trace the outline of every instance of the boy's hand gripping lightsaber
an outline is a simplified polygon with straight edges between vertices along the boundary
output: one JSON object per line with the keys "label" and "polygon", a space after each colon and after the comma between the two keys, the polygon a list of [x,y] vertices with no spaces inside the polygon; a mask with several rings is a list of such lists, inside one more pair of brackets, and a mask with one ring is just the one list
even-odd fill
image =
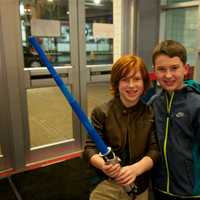
{"label": "boy's hand gripping lightsaber", "polygon": [[[106,145],[100,136],[90,122],[88,118],[81,108],[79,104],[73,96],[69,91],[67,87],[56,71],[52,65],[48,60],[48,59],[35,37],[34,38],[33,36],[29,38],[29,41],[34,48],[37,52],[38,53],[41,60],[47,68],[50,73],[54,79],[56,83],[71,106],[71,107],[87,131],[91,138],[95,143],[97,147],[97,148],[100,152],[100,156],[101,155],[105,161],[105,162],[114,164],[119,162],[119,158],[115,156],[115,155],[111,148],[106,146]],[[129,187],[124,189],[128,192],[132,191],[133,187]]]}

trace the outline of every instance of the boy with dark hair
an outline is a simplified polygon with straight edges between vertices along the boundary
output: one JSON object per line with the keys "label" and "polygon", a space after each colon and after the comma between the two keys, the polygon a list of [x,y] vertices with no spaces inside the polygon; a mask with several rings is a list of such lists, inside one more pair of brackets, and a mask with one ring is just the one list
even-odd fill
{"label": "boy with dark hair", "polygon": [[186,63],[187,59],[186,48],[181,44],[172,40],[167,40],[160,43],[155,47],[152,58],[156,76],[162,90],[153,101],[153,105],[155,113],[156,129],[157,136],[160,148],[161,156],[157,164],[154,169],[153,178],[153,185],[155,193],[155,200],[161,200],[200,199],[200,93],[194,88],[184,84],[184,77],[188,71]]}

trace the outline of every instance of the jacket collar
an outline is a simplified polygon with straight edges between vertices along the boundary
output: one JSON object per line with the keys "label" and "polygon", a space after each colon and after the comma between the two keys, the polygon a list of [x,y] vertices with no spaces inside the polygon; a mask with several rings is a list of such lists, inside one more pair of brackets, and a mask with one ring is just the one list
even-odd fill
{"label": "jacket collar", "polygon": [[144,105],[140,99],[139,102],[135,105],[131,107],[127,107],[124,105],[119,97],[115,97],[117,98],[114,98],[114,100],[116,103],[116,105],[121,112],[124,113],[130,113],[135,111],[139,112],[137,111],[143,110],[141,109],[145,106]]}

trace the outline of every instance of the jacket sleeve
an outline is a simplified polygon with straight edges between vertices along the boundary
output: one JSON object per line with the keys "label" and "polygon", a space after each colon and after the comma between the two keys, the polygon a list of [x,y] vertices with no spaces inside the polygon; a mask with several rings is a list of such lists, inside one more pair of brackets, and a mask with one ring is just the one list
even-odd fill
{"label": "jacket sleeve", "polygon": [[[160,155],[158,143],[158,141],[155,130],[156,130],[155,127],[155,120],[153,120],[153,122],[150,135],[149,137],[148,150],[146,156],[148,156],[153,160],[154,164],[155,164],[158,159]],[[153,110],[152,111],[153,113]]]}
{"label": "jacket sleeve", "polygon": [[[99,135],[103,138],[102,134],[104,131],[105,114],[102,110],[101,107],[97,107],[92,111],[91,118],[92,124],[96,130]],[[88,135],[86,139],[85,145],[84,146],[83,157],[88,163],[90,159],[94,154],[98,154],[99,152],[96,147],[96,145],[91,139],[89,135]]]}

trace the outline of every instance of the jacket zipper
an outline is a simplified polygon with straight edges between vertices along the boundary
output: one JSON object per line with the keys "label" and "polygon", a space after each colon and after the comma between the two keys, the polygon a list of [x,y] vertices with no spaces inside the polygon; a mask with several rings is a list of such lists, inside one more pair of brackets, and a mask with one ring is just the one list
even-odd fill
{"label": "jacket zipper", "polygon": [[167,155],[167,143],[168,139],[169,127],[169,122],[170,118],[169,116],[171,112],[171,109],[174,96],[174,92],[173,92],[170,97],[170,99],[169,101],[167,96],[166,94],[167,108],[167,116],[166,120],[165,133],[164,143],[163,147],[164,157],[166,167],[167,175],[167,180],[166,191],[169,192],[169,169]]}

